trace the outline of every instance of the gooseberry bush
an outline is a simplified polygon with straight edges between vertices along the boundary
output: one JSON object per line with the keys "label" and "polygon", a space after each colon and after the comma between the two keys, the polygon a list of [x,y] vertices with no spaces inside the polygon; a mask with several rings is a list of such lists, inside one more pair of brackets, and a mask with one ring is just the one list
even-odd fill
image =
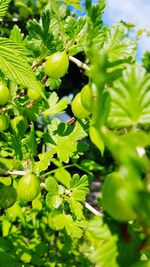
{"label": "gooseberry bush", "polygon": [[[129,34],[131,25],[122,21],[107,28],[103,23],[102,16],[105,9],[105,1],[101,0],[94,4],[89,0],[85,0],[85,16],[77,16],[75,11],[81,8],[79,1],[72,1],[68,0],[60,1],[53,0],[47,1],[18,1],[0,0],[1,33],[0,38],[0,223],[0,266],[29,267],[66,267],[85,267],[146,267],[150,266],[150,106],[150,76],[149,72],[150,60],[148,51],[143,58],[143,66],[136,61],[137,40],[130,39]],[[8,25],[10,19],[13,24]]]}

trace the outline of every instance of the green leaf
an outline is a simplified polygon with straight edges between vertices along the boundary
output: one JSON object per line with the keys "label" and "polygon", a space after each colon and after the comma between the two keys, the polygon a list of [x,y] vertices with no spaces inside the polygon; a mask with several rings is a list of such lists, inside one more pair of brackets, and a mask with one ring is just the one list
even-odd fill
{"label": "green leaf", "polygon": [[115,81],[112,88],[109,89],[110,94],[111,98],[111,104],[110,111],[107,123],[109,127],[113,128],[117,127],[118,128],[128,127],[131,126],[135,126],[139,124],[150,124],[150,100],[149,98],[150,76],[146,74],[145,70],[141,66],[135,65],[128,65],[127,69],[123,73],[123,77],[120,79]]}
{"label": "green leaf", "polygon": [[70,184],[71,176],[69,172],[63,168],[61,167],[62,168],[58,168],[55,172],[55,176],[58,182],[60,182],[62,184],[68,189],[70,188]]}
{"label": "green leaf", "polygon": [[49,151],[38,155],[38,156],[40,160],[41,161],[35,162],[35,164],[33,170],[36,174],[38,174],[42,171],[46,170],[50,164],[51,160],[53,156],[56,152],[56,149],[54,148]]}
{"label": "green leaf", "polygon": [[89,187],[88,179],[87,175],[83,175],[80,179],[80,176],[78,174],[74,174],[70,183],[70,189],[72,190],[71,197],[72,198],[77,201],[84,202],[85,200],[86,195],[88,194],[89,190],[88,185]]}
{"label": "green leaf", "polygon": [[[77,150],[77,140],[78,140],[85,137],[87,135],[81,124],[77,122],[77,123],[74,128],[67,125],[65,128],[63,123],[63,125],[62,124],[59,119],[55,118],[54,118],[48,126],[48,129],[50,137],[55,142],[51,142],[48,144],[50,147],[54,147],[55,145],[57,152],[57,154],[60,160],[66,163],[70,160],[68,159],[73,156],[73,152],[74,154]],[[53,94],[53,101],[56,102],[57,100],[57,95],[55,94]],[[62,130],[60,126],[64,126],[63,127],[63,133]]]}
{"label": "green leaf", "polygon": [[50,14],[49,10],[46,10],[46,11],[42,13],[41,17],[43,30],[43,36],[45,36],[46,37],[49,31],[50,23]]}
{"label": "green leaf", "polygon": [[121,139],[122,141],[127,143],[131,145],[130,146],[135,148],[142,147],[144,148],[150,144],[150,137],[149,133],[147,133],[141,130],[141,131],[132,132],[126,133],[127,134],[121,136]]}
{"label": "green leaf", "polygon": [[27,28],[29,31],[30,38],[31,36],[38,39],[43,37],[43,31],[41,26],[34,18],[33,20],[29,20],[27,24]]}
{"label": "green leaf", "polygon": [[[123,176],[131,177],[129,178],[132,179],[137,179],[137,176],[138,172],[139,172],[141,176],[141,173],[145,172],[148,166],[147,158],[139,156],[138,151],[139,146],[138,145],[139,141],[136,140],[132,142],[134,135],[131,134],[131,140],[126,138],[125,135],[121,136],[118,135],[112,132],[105,128],[103,128],[102,131],[103,139],[107,148],[110,150],[114,158],[120,166],[121,165],[126,166],[126,170],[128,169],[128,171],[124,171]],[[148,140],[147,136],[142,147],[146,144],[146,140],[147,142]],[[131,170],[132,176],[130,173]],[[139,136],[137,135],[138,136],[134,138],[136,138]],[[130,136],[129,134],[128,137]],[[140,139],[140,134],[139,137]],[[141,136],[143,139],[142,135]]]}
{"label": "green leaf", "polygon": [[75,215],[78,220],[80,220],[84,219],[83,210],[83,206],[80,202],[76,201],[71,195],[71,197],[67,199],[67,201],[69,204],[71,212]]}
{"label": "green leaf", "polygon": [[150,217],[150,193],[143,190],[138,193],[138,200],[136,204],[135,202],[135,209],[138,215],[140,220],[145,226],[149,228],[150,226],[149,215]]}
{"label": "green leaf", "polygon": [[14,134],[15,135],[11,135],[11,146],[14,151],[16,158],[21,160],[23,159],[22,146],[21,141],[21,137]]}
{"label": "green leaf", "polygon": [[144,54],[143,58],[142,59],[142,63],[144,64],[142,64],[144,68],[145,68],[148,73],[150,73],[150,52],[148,51],[147,50]]}
{"label": "green leaf", "polygon": [[77,9],[81,10],[80,0],[63,0],[61,1],[65,3],[69,6],[72,6],[76,8]]}
{"label": "green leaf", "polygon": [[117,60],[126,59],[130,57],[135,57],[136,49],[136,45],[134,41],[133,41],[128,37],[126,37],[126,33],[124,25],[121,23],[117,23],[112,26],[107,28],[105,37],[105,41],[103,47],[105,49],[107,49],[108,54],[108,58],[110,62],[113,62]]}
{"label": "green leaf", "polygon": [[71,236],[73,238],[81,238],[82,234],[82,231],[78,226],[76,221],[73,221],[72,217],[71,215],[59,214],[53,213],[53,225],[54,225],[56,230],[60,230],[64,228],[66,229],[67,234]]}
{"label": "green leaf", "polygon": [[50,97],[48,101],[49,103],[50,108],[46,110],[43,112],[44,116],[52,116],[57,114],[61,114],[67,107],[70,101],[70,99],[68,98],[62,98],[59,102],[58,99],[57,94],[54,92],[53,92]]}
{"label": "green leaf", "polygon": [[61,79],[59,78],[48,78],[45,84],[47,87],[50,87],[50,90],[54,90],[59,89],[59,88],[61,84]]}
{"label": "green leaf", "polygon": [[70,139],[74,140],[74,142],[82,139],[86,137],[87,135],[86,131],[85,130],[81,124],[77,121],[76,122],[75,126],[73,130],[70,134]]}
{"label": "green leaf", "polygon": [[[109,266],[115,267],[119,267],[117,260],[118,253],[117,249],[117,242],[118,240],[117,235],[111,233],[111,231],[106,223],[103,222],[103,218],[96,218],[93,220],[89,221],[87,230],[88,238],[90,242],[90,246],[92,246],[93,250],[89,252],[89,257],[91,261],[99,267],[111,267]],[[87,251],[86,249],[86,254],[89,250],[89,249],[86,245]]]}
{"label": "green leaf", "polygon": [[68,49],[69,55],[73,55],[76,54],[84,49],[86,42],[86,38],[87,34],[86,29],[87,31],[87,23],[86,18],[81,17],[77,18],[75,18],[71,16],[69,16],[66,20],[65,29],[66,37],[68,45]]}
{"label": "green leaf", "polygon": [[0,67],[3,71],[6,76],[7,77],[12,81],[13,81],[28,88],[33,88],[41,92],[41,85],[38,81],[37,83],[35,76],[27,62],[27,58],[26,56],[28,52],[27,51],[24,47],[19,45],[16,43],[9,40],[5,38],[0,37]]}
{"label": "green leaf", "polygon": [[45,182],[45,189],[50,192],[51,195],[54,195],[58,193],[58,184],[56,180],[55,178],[54,180],[54,178],[50,176],[50,177],[47,178]]}
{"label": "green leaf", "polygon": [[69,158],[72,157],[73,153],[75,152],[77,148],[77,143],[73,141],[75,140],[70,139],[70,137],[69,136],[65,137],[59,137],[58,135],[57,144],[57,153],[60,160],[66,163],[70,162],[69,161]]}
{"label": "green leaf", "polygon": [[20,44],[24,46],[26,44],[27,40],[27,38],[24,39],[24,35],[25,34],[21,33],[21,30],[16,24],[11,31],[10,36],[9,38],[14,42]]}
{"label": "green leaf", "polygon": [[0,17],[6,16],[5,15],[5,14],[7,11],[8,6],[10,2],[10,0],[0,0]]}
{"label": "green leaf", "polygon": [[0,266],[9,266],[14,267],[18,266],[16,267],[20,267],[22,266],[22,262],[21,264],[17,259],[14,254],[16,252],[12,250],[13,251],[9,251],[9,253],[2,251],[0,251]]}
{"label": "green leaf", "polygon": [[59,210],[55,210],[51,212],[50,213],[48,217],[48,223],[51,229],[56,230],[62,230],[64,227],[64,221],[62,220],[63,216],[63,215]]}
{"label": "green leaf", "polygon": [[97,4],[93,5],[92,6],[89,0],[89,2],[90,4],[87,3],[87,9],[89,18],[88,25],[88,37],[87,39],[88,43],[87,49],[88,47],[88,54],[91,58],[91,47],[96,47],[98,50],[103,47],[102,46],[104,42],[104,35],[102,19],[102,14],[104,10],[104,8],[103,4],[101,5]]}
{"label": "green leaf", "polygon": [[47,178],[45,184],[45,188],[48,192],[48,194],[46,196],[46,202],[48,207],[52,209],[55,209],[59,208],[59,207],[62,203],[63,199],[60,195],[59,197],[59,189],[57,181],[52,177],[48,177],[50,178]]}
{"label": "green leaf", "polygon": [[49,32],[50,22],[50,14],[49,10],[46,10],[46,11],[42,13],[40,22],[37,22],[34,18],[33,20],[29,20],[27,24],[27,27],[29,31],[29,35],[30,39],[34,38],[37,39],[41,39],[46,47],[50,49],[53,49],[54,44],[52,43],[53,39],[54,38],[52,33]]}
{"label": "green leaf", "polygon": [[89,135],[91,140],[96,146],[100,151],[103,156],[104,148],[104,142],[101,136],[100,131],[98,131],[98,129],[93,126],[90,126],[89,131]]}
{"label": "green leaf", "polygon": [[34,126],[35,125],[31,124],[30,129],[30,133],[28,137],[27,138],[27,147],[29,151],[30,157],[33,158],[36,154],[37,156],[37,143],[35,135],[35,131]]}
{"label": "green leaf", "polygon": [[55,195],[53,195],[49,192],[46,197],[46,202],[47,206],[51,209],[58,209],[62,203],[63,202],[63,198],[57,194]]}
{"label": "green leaf", "polygon": [[78,227],[75,221],[74,222],[71,215],[63,215],[64,217],[63,216],[64,222],[64,224],[67,234],[73,237],[74,239],[74,237],[77,238],[81,238],[82,234],[82,230]]}

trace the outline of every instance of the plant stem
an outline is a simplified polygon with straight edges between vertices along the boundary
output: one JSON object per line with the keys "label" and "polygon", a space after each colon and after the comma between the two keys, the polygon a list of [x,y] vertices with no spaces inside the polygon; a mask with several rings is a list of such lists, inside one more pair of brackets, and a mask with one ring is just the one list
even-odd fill
{"label": "plant stem", "polygon": [[91,70],[90,69],[90,67],[86,64],[84,63],[72,56],[69,56],[69,60],[76,64],[78,67],[83,69],[87,71]]}
{"label": "plant stem", "polygon": [[98,211],[89,204],[90,203],[85,202],[85,204],[84,204],[86,208],[90,211],[95,215],[99,216],[103,216],[103,214],[102,213]]}
{"label": "plant stem", "polygon": [[[40,177],[42,177],[42,178],[46,176],[53,174],[56,171],[57,168],[50,171],[41,175]],[[67,166],[63,166],[63,168],[67,169],[68,168],[74,167],[74,165],[73,164],[67,165]],[[59,168],[59,167],[58,167]]]}
{"label": "plant stem", "polygon": [[29,172],[29,170],[25,170],[27,171],[8,171],[5,173],[12,175],[18,175],[22,176],[28,174]]}
{"label": "plant stem", "polygon": [[92,172],[89,171],[84,168],[83,168],[78,164],[75,163],[74,166],[75,167],[84,172],[87,173],[87,174],[92,176]]}

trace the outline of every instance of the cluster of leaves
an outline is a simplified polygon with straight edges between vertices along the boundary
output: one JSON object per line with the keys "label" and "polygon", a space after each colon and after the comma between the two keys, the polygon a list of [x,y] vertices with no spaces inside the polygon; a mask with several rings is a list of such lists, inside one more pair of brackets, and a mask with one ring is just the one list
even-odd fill
{"label": "cluster of leaves", "polygon": [[[4,209],[5,196],[0,195],[1,220],[0,257],[0,266],[70,266],[125,267],[142,258],[147,262],[149,258],[150,227],[149,157],[150,104],[149,95],[150,83],[149,68],[150,62],[148,52],[143,59],[143,67],[136,62],[136,43],[127,36],[127,28],[124,22],[119,22],[110,27],[104,27],[102,19],[106,1],[102,0],[93,6],[90,0],[86,0],[86,15],[82,17],[77,17],[69,11],[68,5],[80,9],[79,1],[43,1],[38,1],[15,1],[14,10],[18,10],[20,18],[25,13],[27,33],[16,25],[10,30],[8,37],[4,36],[5,31],[1,30],[0,45],[0,82],[5,82],[4,86],[9,88],[10,98],[0,108],[0,113],[8,117],[10,121],[7,130],[0,130],[0,189],[6,186],[12,187],[17,190],[18,183],[23,175],[32,173],[39,179],[41,191],[39,195],[29,203],[18,197],[13,206]],[[90,191],[90,185],[95,176],[109,173],[112,168],[116,174],[132,188],[133,196],[128,192],[128,199],[132,204],[136,219],[129,222],[116,222],[117,218],[111,217],[115,208],[113,189],[110,194],[112,214],[107,214],[105,210],[103,195],[98,198],[97,205],[98,211],[85,201]],[[84,78],[80,82],[80,88],[87,80],[94,93],[91,115],[83,119],[71,118],[71,96],[65,90],[65,78],[70,83],[71,64],[76,64]],[[44,68],[47,57],[57,52],[66,52],[70,62],[70,66],[65,77],[46,77]],[[0,17],[8,17],[12,12],[6,14],[10,1],[0,0]],[[28,89],[41,96],[36,99],[30,99]],[[73,87],[71,92],[74,96],[81,89]],[[126,213],[125,209],[119,210],[117,205],[118,213]],[[88,209],[96,215],[93,219]],[[112,163],[107,160],[108,152]],[[80,57],[84,58],[84,62],[79,61]]]}

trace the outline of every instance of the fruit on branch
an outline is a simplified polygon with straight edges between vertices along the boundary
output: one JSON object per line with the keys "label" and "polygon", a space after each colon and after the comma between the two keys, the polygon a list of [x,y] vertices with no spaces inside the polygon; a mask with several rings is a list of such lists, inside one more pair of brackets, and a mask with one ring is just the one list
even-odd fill
{"label": "fruit on branch", "polygon": [[26,175],[25,175],[19,180],[17,188],[18,197],[23,201],[25,201],[29,202],[35,199],[40,192],[40,184],[39,180],[34,174],[30,173]]}
{"label": "fruit on branch", "polygon": [[108,176],[104,182],[102,189],[102,203],[104,210],[106,210],[110,216],[116,220],[122,222],[128,222],[129,220],[133,220],[136,218],[136,214],[134,210],[133,209],[133,204],[136,199],[136,194],[133,188],[132,184],[122,179],[122,177],[116,172],[109,174]]}
{"label": "fruit on branch", "polygon": [[9,121],[10,121],[8,116],[4,114],[0,114],[0,131],[5,131],[7,129],[9,125]]}
{"label": "fruit on branch", "polygon": [[86,110],[90,112],[92,111],[93,101],[94,99],[92,97],[92,90],[89,86],[88,84],[84,86],[81,91],[81,102],[83,106]]}
{"label": "fruit on branch", "polygon": [[16,201],[17,197],[17,193],[15,189],[16,188],[14,188],[11,186],[3,186],[0,190],[0,208],[6,209],[11,207],[12,206],[13,206]]}
{"label": "fruit on branch", "polygon": [[37,90],[33,89],[31,89],[29,88],[27,92],[28,97],[32,100],[37,100],[41,99],[41,95]]}
{"label": "fruit on branch", "polygon": [[56,52],[48,57],[45,63],[45,72],[49,77],[54,78],[58,78],[63,77],[66,73],[68,69],[69,65],[69,60],[67,54],[64,52]]}
{"label": "fruit on branch", "polygon": [[72,111],[75,117],[80,118],[80,119],[88,117],[90,114],[90,112],[86,110],[83,106],[81,102],[81,93],[78,93],[74,98],[72,102]]}
{"label": "fruit on branch", "polygon": [[0,105],[4,105],[9,101],[10,97],[10,93],[8,87],[7,87],[5,82],[1,80],[0,83]]}

